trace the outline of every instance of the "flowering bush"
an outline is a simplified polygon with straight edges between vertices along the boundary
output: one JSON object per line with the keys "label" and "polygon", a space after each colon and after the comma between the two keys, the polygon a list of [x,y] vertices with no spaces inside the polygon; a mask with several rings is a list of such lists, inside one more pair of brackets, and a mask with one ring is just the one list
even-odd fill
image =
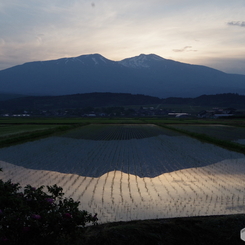
{"label": "flowering bush", "polygon": [[44,186],[37,188],[27,185],[21,193],[19,184],[12,183],[11,180],[4,182],[0,179],[0,244],[53,244],[67,244],[68,241],[74,240],[77,235],[81,233],[83,227],[88,223],[97,224],[97,215],[93,216],[86,211],[82,211],[78,209],[79,203],[74,201],[73,199],[63,198],[64,193],[62,188],[56,185],[52,186],[47,186],[48,193],[43,191]]}

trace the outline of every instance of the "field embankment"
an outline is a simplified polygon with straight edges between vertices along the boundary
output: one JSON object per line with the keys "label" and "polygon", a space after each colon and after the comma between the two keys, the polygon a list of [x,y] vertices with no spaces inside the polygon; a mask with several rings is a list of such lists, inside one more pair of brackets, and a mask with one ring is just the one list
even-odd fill
{"label": "field embankment", "polygon": [[[245,152],[245,144],[242,143],[245,138],[245,127],[241,128],[233,127],[237,129],[237,131],[241,131],[240,137],[239,139],[235,137],[235,135],[230,133],[226,131],[222,131],[225,133],[221,136],[221,132],[218,131],[219,126],[224,126],[222,125],[218,125],[212,126],[214,125],[199,126],[199,129],[193,129],[193,124],[192,126],[188,125],[178,125],[160,124],[156,124],[158,125],[165,128],[184,134],[197,139],[203,142],[214,144],[218,146],[232,151],[239,152],[244,154]],[[216,127],[216,129],[214,133],[213,130],[210,134],[209,130],[212,127]],[[232,140],[228,138],[232,135],[235,138]],[[201,130],[200,128],[202,127],[206,127],[206,130]],[[232,127],[234,126],[230,126],[228,127]]]}
{"label": "field embankment", "polygon": [[111,223],[101,225],[94,227],[88,227],[82,239],[84,245],[115,245],[113,244],[122,245],[146,245],[150,244],[169,245],[189,244],[194,245],[226,245],[230,244],[237,245],[245,243],[240,238],[240,230],[245,227],[245,217],[244,213],[239,215],[209,216],[192,217],[178,218],[135,221]]}
{"label": "field embankment", "polygon": [[67,130],[83,126],[81,125],[85,125],[88,123],[78,124],[67,124],[47,123],[43,124],[37,123],[27,123],[29,124],[23,123],[6,123],[6,122],[0,125],[0,148],[3,147],[7,147],[12,145],[19,144],[47,137],[51,135],[63,132]]}

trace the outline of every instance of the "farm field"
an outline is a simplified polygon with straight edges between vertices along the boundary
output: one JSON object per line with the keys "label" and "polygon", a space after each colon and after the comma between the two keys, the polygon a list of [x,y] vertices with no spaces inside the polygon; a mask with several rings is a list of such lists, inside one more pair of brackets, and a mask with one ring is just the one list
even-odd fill
{"label": "farm field", "polygon": [[99,125],[88,125],[59,135],[0,149],[0,165],[3,169],[0,176],[4,180],[12,179],[13,182],[18,182],[23,186],[30,184],[34,186],[58,184],[63,187],[66,195],[80,201],[81,208],[93,213],[98,213],[99,221],[102,222],[128,220],[209,215],[243,213],[245,206],[245,159],[244,154],[234,152],[184,136],[176,132],[153,125],[121,125]]}
{"label": "farm field", "polygon": [[245,141],[245,127],[239,127],[227,125],[218,124],[210,125],[197,125],[193,124],[195,125],[172,125],[170,126],[179,129],[183,129],[192,132],[196,133],[203,134],[223,140],[231,141],[239,143],[244,143]]}
{"label": "farm field", "polygon": [[57,127],[53,125],[10,125],[1,125],[0,128],[0,137],[3,137],[11,135],[18,134],[22,133],[35,131],[38,130],[42,130]]}

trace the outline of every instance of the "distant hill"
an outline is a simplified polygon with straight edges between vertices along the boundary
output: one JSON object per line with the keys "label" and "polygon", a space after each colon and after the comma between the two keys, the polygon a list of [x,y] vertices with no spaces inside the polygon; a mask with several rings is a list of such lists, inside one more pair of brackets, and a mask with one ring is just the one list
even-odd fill
{"label": "distant hill", "polygon": [[162,100],[156,97],[141,95],[135,95],[124,93],[86,93],[84,94],[80,94],[57,96],[31,96],[19,98],[12,99],[7,101],[3,101],[0,105],[0,109],[11,109],[9,110],[18,109],[26,110],[33,109],[39,110],[58,109],[69,109],[91,107],[108,107],[119,106],[136,105],[155,104],[159,104]]}
{"label": "distant hill", "polygon": [[0,71],[0,92],[20,94],[55,95],[66,95],[80,93],[80,94],[98,92],[142,94],[161,98],[176,97],[196,97],[203,94],[234,93],[245,94],[245,75],[228,74],[208,67],[196,65],[186,64],[163,58],[154,54],[147,55],[143,54],[135,57],[125,59],[121,61],[114,61],[107,59],[99,54],[92,54],[71,58],[64,58],[56,60],[31,62],[16,66]]}
{"label": "distant hill", "polygon": [[11,99],[23,97],[26,97],[27,95],[14,94],[4,93],[0,93],[0,101],[10,100]]}
{"label": "distant hill", "polygon": [[227,107],[244,108],[245,102],[245,96],[243,95],[229,93],[225,94],[207,95],[202,95],[198,97],[194,98],[190,98],[170,97],[165,99],[161,99],[156,97],[137,94],[136,95],[127,93],[86,93],[84,94],[78,94],[58,96],[32,96],[16,98],[3,101],[1,101],[0,105],[0,109],[5,111],[20,110],[43,110],[74,109],[90,107],[110,107],[136,105],[142,106],[147,105],[168,105],[172,104],[181,105],[206,106]]}
{"label": "distant hill", "polygon": [[209,106],[224,107],[245,108],[245,96],[234,93],[223,93],[225,94],[206,95],[202,95],[195,98],[186,98],[172,97],[165,99],[163,99],[164,103],[169,104],[188,104],[194,106]]}

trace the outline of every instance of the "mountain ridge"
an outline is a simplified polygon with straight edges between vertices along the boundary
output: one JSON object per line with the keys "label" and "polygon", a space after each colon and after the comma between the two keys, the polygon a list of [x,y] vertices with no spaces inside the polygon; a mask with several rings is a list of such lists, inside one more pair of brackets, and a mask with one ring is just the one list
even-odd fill
{"label": "mountain ridge", "polygon": [[93,93],[77,94],[57,96],[30,96],[15,98],[11,98],[7,100],[1,100],[0,106],[0,110],[4,111],[5,113],[16,110],[24,111],[25,110],[41,110],[74,109],[79,109],[89,107],[120,107],[136,105],[141,106],[148,105],[181,105],[200,106],[231,107],[239,109],[240,108],[244,109],[245,99],[245,95],[234,94],[230,93],[226,94],[206,95],[202,95],[195,98],[189,98],[171,97],[163,99],[156,97],[139,94],[117,93],[110,93]]}
{"label": "mountain ridge", "polygon": [[144,54],[119,61],[112,61],[99,54],[89,54],[68,58],[63,58],[55,60],[30,62],[0,71],[0,92],[20,94],[59,95],[63,95],[79,93],[107,92],[116,93],[126,93],[141,94],[159,97],[161,98],[173,96],[182,97],[195,97],[203,94],[226,93],[234,93],[245,94],[245,75],[233,74],[228,74],[215,69],[204,66],[188,64],[162,58],[154,54]]}

